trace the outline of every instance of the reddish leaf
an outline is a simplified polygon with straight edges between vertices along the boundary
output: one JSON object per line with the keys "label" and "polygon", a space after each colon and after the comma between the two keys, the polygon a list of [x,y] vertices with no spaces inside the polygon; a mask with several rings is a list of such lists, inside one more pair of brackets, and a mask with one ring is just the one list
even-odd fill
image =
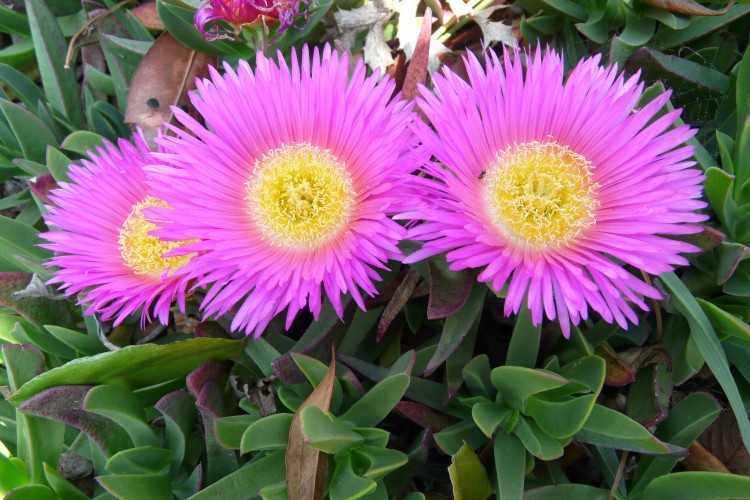
{"label": "reddish leaf", "polygon": [[184,46],[168,33],[163,33],[146,54],[138,66],[132,80],[126,109],[125,122],[141,127],[149,140],[153,139],[163,123],[169,123],[174,115],[170,106],[190,106],[186,92],[195,88],[194,80],[198,77],[208,77],[208,66],[217,62],[215,56],[196,52]]}
{"label": "reddish leaf", "polygon": [[645,3],[658,8],[674,12],[691,15],[702,16],[717,16],[726,13],[734,4],[736,0],[731,0],[724,8],[716,10],[710,9],[700,4],[694,0],[644,0]]}
{"label": "reddish leaf", "polygon": [[400,401],[395,407],[397,411],[410,420],[425,428],[437,432],[450,425],[455,423],[455,419],[448,415],[436,411],[424,405],[408,401]]}
{"label": "reddish leaf", "polygon": [[288,497],[292,499],[307,499],[318,500],[323,498],[328,476],[328,456],[321,452],[310,447],[305,436],[300,417],[301,410],[309,406],[314,406],[325,412],[329,410],[334,388],[336,365],[332,347],[331,363],[322,381],[299,407],[293,418],[290,428],[287,451],[285,455]]}
{"label": "reddish leaf", "polygon": [[428,261],[430,278],[429,299],[427,313],[427,318],[431,320],[445,318],[457,313],[465,304],[476,281],[476,274],[470,271],[455,272],[449,270],[445,259],[432,259]]}
{"label": "reddish leaf", "polygon": [[379,323],[376,338],[378,342],[382,339],[391,323],[406,304],[410,298],[420,279],[420,275],[414,268],[410,268],[403,280],[394,293],[391,299],[384,310]]}
{"label": "reddish leaf", "polygon": [[403,98],[407,100],[413,100],[418,94],[418,84],[424,84],[427,74],[427,69],[429,57],[432,19],[432,10],[427,6],[424,16],[420,32],[418,36],[414,51],[406,73],[402,91]]}
{"label": "reddish leaf", "polygon": [[80,385],[71,385],[49,388],[33,396],[20,405],[19,409],[26,414],[38,416],[62,422],[72,426],[86,433],[99,447],[106,457],[110,457],[122,449],[132,447],[132,442],[125,431],[113,421],[106,417],[85,411],[83,407],[86,395],[92,386]]}
{"label": "reddish leaf", "polygon": [[606,362],[605,385],[620,387],[630,384],[635,378],[635,373],[632,367],[625,362],[608,344],[605,343],[596,348],[596,354],[603,358]]}
{"label": "reddish leaf", "polygon": [[48,195],[51,190],[56,188],[57,184],[54,178],[51,174],[47,173],[37,176],[33,181],[31,180],[27,181],[29,189],[34,195],[37,198],[46,204],[51,204]]}
{"label": "reddish leaf", "polygon": [[150,3],[144,3],[133,8],[129,11],[148,29],[154,31],[164,31],[165,27],[158,14],[157,6],[155,2]]}

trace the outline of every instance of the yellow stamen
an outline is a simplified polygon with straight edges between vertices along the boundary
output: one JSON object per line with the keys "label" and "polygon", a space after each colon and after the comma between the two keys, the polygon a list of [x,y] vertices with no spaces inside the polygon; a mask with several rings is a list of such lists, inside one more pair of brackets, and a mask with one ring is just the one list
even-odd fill
{"label": "yellow stamen", "polygon": [[540,142],[534,141],[516,146],[498,154],[496,162],[488,168],[484,177],[486,206],[493,222],[505,236],[519,244],[535,249],[554,247],[567,244],[595,222],[595,211],[598,206],[596,198],[597,184],[592,181],[593,166],[582,156],[555,142]]}
{"label": "yellow stamen", "polygon": [[129,268],[137,275],[148,275],[159,279],[165,270],[169,269],[170,274],[187,264],[194,254],[184,256],[163,258],[162,255],[179,247],[199,240],[163,241],[157,237],[149,235],[149,232],[158,228],[156,224],[146,219],[142,210],[153,207],[168,207],[168,203],[148,195],[144,200],[134,205],[131,212],[119,230],[119,249],[125,264]]}
{"label": "yellow stamen", "polygon": [[245,184],[248,204],[248,212],[262,230],[264,237],[269,238],[272,243],[288,247],[314,247],[328,240],[339,232],[347,223],[356,195],[352,187],[352,180],[344,165],[329,151],[304,143],[283,146],[268,153],[256,161],[252,176]]}

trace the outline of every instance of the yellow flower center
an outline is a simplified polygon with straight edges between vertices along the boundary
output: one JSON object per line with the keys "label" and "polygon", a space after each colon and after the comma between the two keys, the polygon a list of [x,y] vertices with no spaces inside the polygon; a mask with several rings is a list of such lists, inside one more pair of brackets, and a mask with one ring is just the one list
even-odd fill
{"label": "yellow flower center", "polygon": [[275,244],[294,248],[303,247],[310,248],[326,241],[336,234],[348,221],[355,197],[350,176],[341,162],[328,151],[304,143],[283,146],[268,153],[256,161],[252,177],[245,183],[249,213],[262,230],[263,234]]}
{"label": "yellow flower center", "polygon": [[535,141],[515,146],[497,154],[497,160],[484,175],[486,205],[494,224],[499,227],[505,236],[519,244],[535,249],[554,247],[567,244],[595,222],[594,214],[598,204],[595,196],[598,185],[592,181],[593,166],[582,156],[555,142],[540,142]]}
{"label": "yellow flower center", "polygon": [[162,255],[179,247],[199,240],[164,241],[147,233],[159,227],[144,217],[143,209],[153,207],[166,207],[170,206],[164,201],[147,195],[144,200],[134,205],[129,215],[119,230],[119,249],[126,266],[138,275],[148,275],[159,279],[167,268],[172,273],[186,264],[194,254],[184,256],[163,258]]}

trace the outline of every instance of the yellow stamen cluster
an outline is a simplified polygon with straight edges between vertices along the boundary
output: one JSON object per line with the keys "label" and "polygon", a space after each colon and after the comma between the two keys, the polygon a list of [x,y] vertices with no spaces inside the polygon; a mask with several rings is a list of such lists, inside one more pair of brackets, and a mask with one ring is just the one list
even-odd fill
{"label": "yellow stamen cluster", "polygon": [[245,184],[248,204],[248,212],[262,230],[264,237],[269,238],[274,244],[295,248],[299,247],[312,248],[328,240],[347,224],[355,198],[351,178],[344,165],[331,152],[303,143],[288,145],[270,151],[256,162],[252,176]]}
{"label": "yellow stamen cluster", "polygon": [[151,231],[157,229],[157,225],[146,219],[142,210],[153,207],[168,207],[168,203],[148,195],[144,200],[134,205],[130,214],[120,228],[118,241],[120,252],[126,266],[138,275],[148,275],[159,279],[167,268],[172,273],[187,264],[194,254],[176,257],[161,257],[166,253],[186,244],[198,241],[199,240],[163,241],[157,237],[147,234]]}
{"label": "yellow stamen cluster", "polygon": [[535,249],[554,247],[567,244],[595,222],[595,211],[598,205],[596,198],[597,185],[592,181],[593,166],[582,156],[555,142],[533,142],[518,145],[498,154],[496,163],[489,167],[484,177],[486,205],[492,220],[505,236],[522,245]]}

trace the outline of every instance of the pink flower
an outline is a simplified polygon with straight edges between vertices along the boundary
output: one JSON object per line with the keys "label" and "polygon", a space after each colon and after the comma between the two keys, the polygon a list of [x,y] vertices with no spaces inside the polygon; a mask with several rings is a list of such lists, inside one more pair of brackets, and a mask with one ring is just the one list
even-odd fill
{"label": "pink flower", "polygon": [[[224,21],[234,26],[235,32],[239,32],[243,25],[255,25],[265,21],[277,20],[279,24],[277,31],[278,35],[282,34],[292,26],[299,12],[300,0],[209,0],[196,11],[195,18],[196,27],[207,40],[214,40],[229,37],[214,21]],[[307,0],[303,0],[306,5]]]}
{"label": "pink flower", "polygon": [[153,209],[165,228],[154,233],[167,240],[202,239],[174,253],[200,252],[184,269],[193,276],[206,275],[201,284],[213,284],[202,305],[208,316],[235,312],[232,328],[260,335],[270,320],[285,309],[287,329],[300,309],[307,305],[317,319],[325,293],[340,317],[343,313],[341,295],[349,292],[362,309],[365,303],[361,294],[376,295],[377,269],[386,269],[387,260],[402,257],[397,245],[406,236],[406,230],[387,216],[412,204],[411,174],[421,163],[412,149],[415,140],[408,127],[413,118],[410,105],[392,97],[394,83],[377,75],[367,77],[364,65],[358,61],[349,77],[348,59],[326,47],[311,54],[305,45],[300,58],[294,50],[289,66],[280,55],[277,63],[258,54],[255,71],[244,61],[236,71],[227,65],[223,77],[212,69],[212,80],[199,82],[191,100],[206,122],[208,129],[177,109],[176,118],[196,137],[175,129],[176,136],[162,138],[164,166],[157,166],[151,171],[154,196],[162,197],[174,210]]}
{"label": "pink flower", "polygon": [[157,226],[143,214],[146,208],[166,205],[163,201],[152,197],[147,190],[144,166],[155,162],[142,137],[136,136],[135,145],[123,139],[118,142],[119,148],[109,143],[90,154],[91,161],[83,160],[83,166],[71,165],[69,171],[70,183],[60,182],[60,188],[50,192],[50,204],[45,219],[51,229],[40,236],[51,243],[41,245],[57,253],[47,265],[56,268],[49,284],[59,283],[67,296],[81,294],[80,303],[89,304],[87,314],[100,312],[104,320],[114,319],[115,326],[140,309],[142,324],[151,319],[151,313],[166,325],[172,301],[177,298],[180,308],[184,310],[186,279],[174,273],[191,259],[191,255],[163,258],[163,254],[187,242],[166,242],[148,234]]}
{"label": "pink flower", "polygon": [[700,232],[696,223],[706,218],[693,212],[706,206],[700,199],[702,175],[691,160],[693,148],[683,144],[696,133],[685,125],[672,128],[680,113],[679,109],[656,118],[670,96],[667,91],[636,112],[634,108],[643,91],[637,75],[626,80],[613,68],[600,67],[599,56],[580,62],[564,82],[562,58],[551,51],[536,53],[524,71],[519,52],[506,54],[503,63],[493,54],[487,56],[486,69],[474,56],[465,61],[470,80],[468,84],[449,71],[435,78],[435,95],[423,90],[419,105],[438,132],[418,122],[415,130],[427,149],[444,165],[430,163],[423,170],[435,180],[426,180],[430,207],[408,215],[426,221],[411,230],[411,236],[427,243],[403,262],[414,262],[445,251],[451,269],[480,268],[479,280],[490,284],[498,293],[506,287],[505,314],[518,313],[525,296],[535,324],[540,324],[544,316],[558,320],[566,337],[571,325],[587,318],[589,306],[606,320],[627,328],[627,320],[638,323],[632,305],[648,310],[644,297],[661,298],[659,292],[628,270],[626,265],[657,275],[688,263],[679,253],[695,251],[695,247],[667,236]]}

